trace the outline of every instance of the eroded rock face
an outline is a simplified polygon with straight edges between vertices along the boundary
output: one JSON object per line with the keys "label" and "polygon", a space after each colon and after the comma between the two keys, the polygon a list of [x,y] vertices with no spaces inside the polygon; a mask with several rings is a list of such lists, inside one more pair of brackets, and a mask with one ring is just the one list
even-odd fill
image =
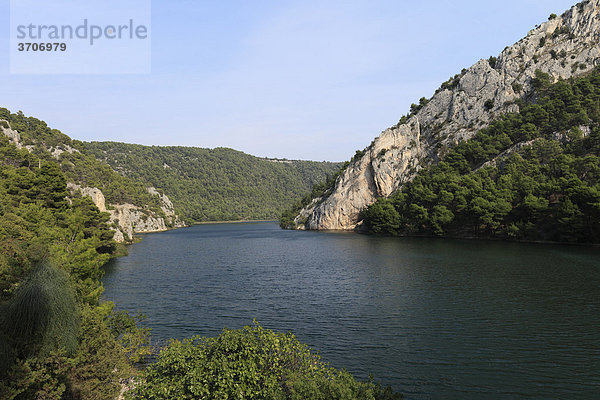
{"label": "eroded rock face", "polygon": [[61,154],[66,152],[71,154],[75,153],[79,153],[79,150],[76,149],[70,146],[65,144],[61,144],[61,145],[49,149],[49,150],[54,158],[59,159],[59,158]]}
{"label": "eroded rock face", "polygon": [[71,182],[67,182],[67,187],[72,193],[76,191],[80,191],[83,196],[89,196],[100,211],[103,212],[107,211],[105,203],[105,198],[103,194],[100,189],[96,188],[87,187],[83,187]]}
{"label": "eroded rock face", "polygon": [[66,185],[72,192],[79,191],[84,196],[89,196],[100,211],[107,212],[110,214],[110,221],[114,226],[115,231],[114,240],[118,242],[122,242],[132,240],[135,233],[143,233],[164,231],[171,227],[180,227],[185,226],[178,216],[174,212],[173,204],[167,196],[158,192],[155,188],[149,188],[148,190],[151,194],[159,196],[161,201],[161,208],[165,214],[167,221],[161,216],[132,204],[112,204],[107,208],[105,202],[105,198],[101,190],[97,188],[84,187],[70,182]]}
{"label": "eroded rock face", "polygon": [[12,129],[9,122],[6,120],[2,119],[1,121],[0,119],[0,130],[1,128],[3,134],[9,138],[9,140],[13,142],[17,148],[18,149],[22,149],[23,146],[22,146],[20,134],[15,130]]}
{"label": "eroded rock face", "polygon": [[[119,229],[125,237],[126,240],[131,240],[134,236],[135,233],[143,233],[164,231],[168,229],[166,224],[164,218],[155,216],[136,206],[131,204],[121,204],[117,205],[112,205],[113,209],[109,210],[111,221],[117,225]],[[114,240],[118,240],[116,236]]]}
{"label": "eroded rock face", "polygon": [[528,33],[526,37],[503,51],[494,63],[487,60],[481,60],[467,69],[435,94],[425,106],[403,123],[383,131],[366,150],[362,157],[353,161],[337,180],[331,193],[326,199],[316,199],[301,211],[295,219],[299,229],[332,230],[355,229],[360,211],[381,197],[388,197],[413,178],[419,169],[437,162],[448,149],[462,140],[469,139],[479,130],[504,113],[519,111],[514,101],[532,92],[532,80],[537,69],[549,74],[554,81],[584,74],[600,64],[600,0],[589,0],[578,4],[561,16],[546,22]]}
{"label": "eroded rock face", "polygon": [[151,194],[159,197],[161,205],[161,209],[165,215],[167,219],[168,223],[174,227],[184,227],[185,225],[181,220],[179,216],[175,213],[174,206],[166,194],[161,194],[156,188],[152,187],[148,187],[147,191]]}

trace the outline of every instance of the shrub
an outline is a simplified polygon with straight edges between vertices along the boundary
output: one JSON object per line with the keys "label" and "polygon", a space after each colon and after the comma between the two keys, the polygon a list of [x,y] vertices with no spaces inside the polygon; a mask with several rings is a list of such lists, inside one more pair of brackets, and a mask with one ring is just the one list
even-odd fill
{"label": "shrub", "polygon": [[522,91],[523,87],[521,84],[515,81],[516,82],[513,82],[511,86],[512,86],[514,92],[516,93],[520,93]]}
{"label": "shrub", "polygon": [[494,103],[493,99],[487,99],[484,104],[484,108],[487,110],[491,110],[493,108],[494,104]]}
{"label": "shrub", "polygon": [[41,264],[20,287],[13,298],[8,301],[1,311],[0,318],[0,326],[4,333],[11,341],[18,355],[23,356],[29,356],[37,354],[46,355],[55,350],[64,349],[71,353],[77,346],[78,322],[77,304],[74,292],[70,286],[68,274],[64,271],[53,267],[48,264]]}
{"label": "shrub", "polygon": [[385,391],[371,382],[364,383],[356,381],[348,372],[333,370],[305,345],[299,342],[291,333],[283,334],[264,329],[255,322],[255,326],[247,326],[238,330],[224,329],[220,335],[214,338],[196,337],[182,341],[174,340],[160,352],[158,361],[149,367],[140,383],[129,395],[137,399],[193,399],[197,398],[216,399],[263,399],[267,400],[288,399],[366,399],[400,398],[400,394],[390,397],[390,390]]}
{"label": "shrub", "polygon": [[436,93],[442,90],[452,90],[456,88],[459,85],[461,77],[466,73],[466,69],[463,69],[460,74],[457,74],[452,77],[441,85],[436,91]]}
{"label": "shrub", "polygon": [[538,69],[535,72],[535,76],[532,80],[532,84],[535,89],[540,89],[547,88],[551,83],[551,79],[550,75]]}
{"label": "shrub", "polygon": [[557,18],[557,15],[555,13],[551,13],[548,19],[548,20],[552,20],[556,18]]}

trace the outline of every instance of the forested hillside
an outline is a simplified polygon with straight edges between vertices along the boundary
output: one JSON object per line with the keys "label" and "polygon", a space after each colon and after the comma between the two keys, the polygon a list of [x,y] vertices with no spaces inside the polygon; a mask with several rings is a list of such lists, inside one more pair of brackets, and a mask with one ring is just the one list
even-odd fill
{"label": "forested hillside", "polygon": [[[44,153],[19,149],[5,135],[0,135],[0,399],[54,399],[115,398],[119,391],[119,379],[130,376],[132,372],[127,356],[136,357],[137,344],[143,342],[144,331],[138,331],[133,320],[123,313],[112,313],[112,303],[100,304],[102,267],[114,253],[116,246],[108,222],[108,214],[100,212],[89,198],[70,194],[67,189],[65,175],[55,160],[47,160]],[[124,335],[128,335],[131,347],[127,348],[120,342]]]}
{"label": "forested hillside", "polygon": [[18,132],[20,138],[19,145],[28,150],[39,159],[59,166],[67,181],[77,183],[83,186],[99,188],[105,196],[107,203],[116,204],[128,203],[151,209],[158,214],[162,214],[158,197],[151,195],[143,184],[118,174],[107,164],[98,160],[84,150],[82,142],[72,139],[58,130],[48,127],[46,123],[33,117],[27,117],[22,112],[12,113],[4,108],[0,108],[0,120],[4,119],[10,124],[10,128]]}
{"label": "forested hillside", "polygon": [[86,151],[100,159],[105,161],[117,171],[128,177],[145,182],[162,190],[172,199],[176,210],[185,219],[193,221],[206,221],[277,218],[285,208],[299,199],[315,184],[325,179],[339,168],[340,164],[324,162],[277,160],[259,158],[234,150],[226,148],[207,149],[201,148],[148,146],[111,142],[93,142],[84,144]]}
{"label": "forested hillside", "polygon": [[584,77],[550,84],[551,78],[538,70],[533,83],[536,93],[520,105],[520,112],[507,114],[478,132],[473,139],[461,143],[449,152],[438,165],[423,170],[391,198],[381,199],[362,212],[363,228],[373,233],[469,236],[588,243],[600,243],[600,68]]}

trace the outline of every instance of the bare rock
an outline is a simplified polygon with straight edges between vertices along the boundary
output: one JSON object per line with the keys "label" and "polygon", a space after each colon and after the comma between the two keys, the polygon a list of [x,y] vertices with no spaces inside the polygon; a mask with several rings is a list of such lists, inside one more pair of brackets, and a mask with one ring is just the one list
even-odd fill
{"label": "bare rock", "polygon": [[402,123],[383,131],[366,150],[364,155],[352,162],[337,180],[331,193],[304,208],[295,219],[299,229],[334,230],[354,229],[358,223],[360,211],[381,197],[388,197],[413,178],[419,169],[436,163],[452,146],[475,135],[478,130],[486,126],[494,119],[505,113],[519,111],[513,101],[531,94],[533,90],[532,83],[537,69],[550,75],[553,81],[582,75],[600,64],[600,0],[586,0],[573,7],[562,15],[546,22],[529,32],[527,36],[503,51],[495,61],[481,60],[463,71],[440,88],[422,108]]}

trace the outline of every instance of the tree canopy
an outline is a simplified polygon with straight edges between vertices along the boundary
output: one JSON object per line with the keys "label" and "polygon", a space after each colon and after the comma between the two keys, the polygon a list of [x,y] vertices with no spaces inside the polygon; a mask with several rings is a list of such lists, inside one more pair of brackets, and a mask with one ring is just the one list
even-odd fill
{"label": "tree canopy", "polygon": [[84,144],[86,151],[103,160],[123,175],[161,189],[171,198],[178,214],[189,221],[209,221],[255,219],[273,219],[278,217],[284,209],[297,200],[315,184],[333,174],[339,167],[340,163],[267,159],[255,157],[236,150],[225,148],[208,149],[188,147],[149,146],[111,142],[93,142]]}

